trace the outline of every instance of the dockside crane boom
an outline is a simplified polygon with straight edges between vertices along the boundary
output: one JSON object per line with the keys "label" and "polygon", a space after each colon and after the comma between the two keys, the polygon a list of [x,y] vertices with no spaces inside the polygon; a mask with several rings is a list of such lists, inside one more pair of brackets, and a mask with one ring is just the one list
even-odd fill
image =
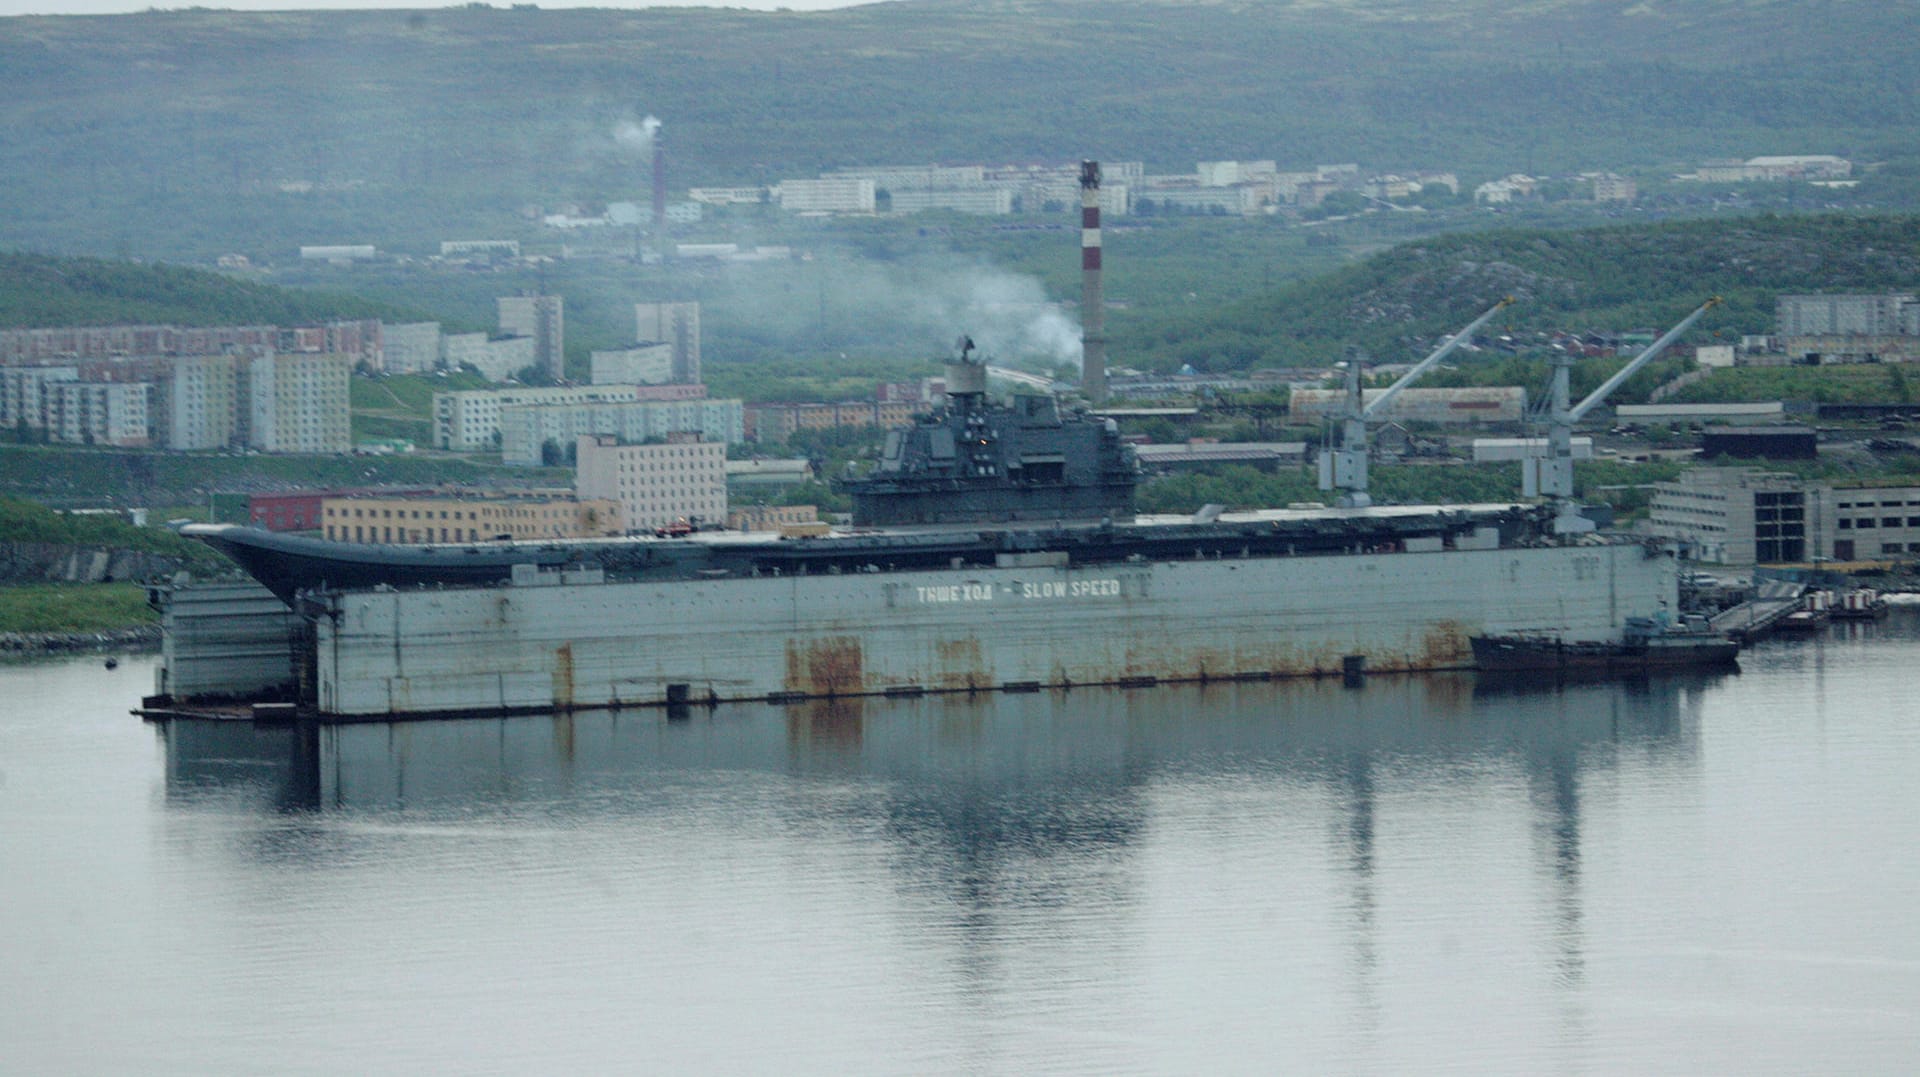
{"label": "dockside crane boom", "polygon": [[1370,403],[1364,403],[1360,380],[1360,363],[1356,357],[1349,360],[1347,372],[1347,400],[1342,414],[1339,447],[1322,450],[1318,457],[1319,489],[1342,491],[1337,503],[1345,508],[1371,505],[1368,489],[1368,445],[1367,424],[1385,413],[1385,409],[1402,390],[1425,374],[1501,310],[1515,302],[1511,296],[1502,299],[1461,330],[1444,341]]}
{"label": "dockside crane boom", "polygon": [[1573,360],[1569,354],[1555,356],[1547,450],[1544,457],[1530,457],[1523,461],[1523,496],[1543,496],[1555,499],[1559,506],[1554,529],[1562,534],[1592,531],[1593,523],[1580,515],[1573,499],[1572,428],[1630,377],[1665,350],[1708,311],[1724,300],[1716,296],[1704,303],[1576,405],[1569,406],[1569,373]]}

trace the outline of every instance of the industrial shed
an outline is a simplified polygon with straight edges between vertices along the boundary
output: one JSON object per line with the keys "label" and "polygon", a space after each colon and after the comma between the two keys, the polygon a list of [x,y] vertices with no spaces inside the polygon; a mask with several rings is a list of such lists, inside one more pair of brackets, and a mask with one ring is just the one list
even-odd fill
{"label": "industrial shed", "polygon": [[1817,455],[1817,439],[1814,429],[1798,426],[1708,427],[1703,431],[1701,453],[1706,458],[1731,457],[1745,459],[1815,459]]}

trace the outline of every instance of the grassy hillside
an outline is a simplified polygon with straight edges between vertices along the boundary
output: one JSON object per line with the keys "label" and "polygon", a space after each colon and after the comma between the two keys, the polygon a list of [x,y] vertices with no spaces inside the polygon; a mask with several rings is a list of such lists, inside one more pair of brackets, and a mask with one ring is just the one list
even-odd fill
{"label": "grassy hillside", "polygon": [[1514,171],[1665,170],[1706,157],[1823,152],[1911,162],[1920,132],[1920,8],[1903,0],[1655,0],[1544,0],[1519,6],[1484,0],[1221,3],[905,0],[825,12],[757,12],[713,9],[563,10],[475,5],[432,10],[241,13],[200,9],[101,17],[15,17],[0,23],[0,182],[10,194],[0,245],[197,258],[232,250],[286,257],[297,243],[371,242],[420,254],[435,240],[518,227],[521,204],[635,198],[645,190],[645,158],[616,136],[621,124],[661,117],[673,185],[769,182],[834,166],[911,161],[1146,160],[1153,168],[1188,170],[1196,159],[1273,158],[1295,165],[1354,160],[1382,169],[1453,168],[1470,181]]}
{"label": "grassy hillside", "polygon": [[1500,317],[1503,325],[1517,331],[1540,328],[1621,330],[1670,326],[1713,294],[1726,301],[1695,325],[1694,340],[1772,332],[1776,297],[1780,293],[1911,288],[1920,275],[1920,217],[1826,216],[1704,220],[1562,232],[1508,231],[1441,236],[1403,244],[1334,272],[1219,308],[1125,327],[1111,349],[1119,362],[1166,368],[1185,362],[1208,371],[1320,363],[1338,359],[1351,344],[1384,361],[1399,361],[1467,322],[1504,295],[1521,301]]}
{"label": "grassy hillside", "polygon": [[216,273],[178,267],[79,257],[59,258],[42,255],[0,252],[0,328],[121,324],[171,324],[195,326],[262,324],[293,325],[336,319],[373,318],[419,320],[401,308],[340,294],[286,289],[240,281]]}

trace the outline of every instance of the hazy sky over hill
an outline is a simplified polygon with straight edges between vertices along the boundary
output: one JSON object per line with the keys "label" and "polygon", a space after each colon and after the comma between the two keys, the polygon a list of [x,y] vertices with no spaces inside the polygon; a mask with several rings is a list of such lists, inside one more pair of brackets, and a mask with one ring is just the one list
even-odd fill
{"label": "hazy sky over hill", "polygon": [[[421,0],[248,0],[226,3],[213,0],[197,3],[155,3],[150,0],[0,0],[0,16],[25,15],[87,15],[124,13],[156,9],[180,9],[195,7],[248,11],[269,10],[358,9],[431,9],[464,5],[432,3]],[[729,7],[762,10],[822,10],[855,6],[872,0],[714,0],[704,3],[694,0],[538,0],[538,6],[549,8],[595,7],[602,8],[693,7]],[[492,6],[509,7],[513,0],[498,0]]]}

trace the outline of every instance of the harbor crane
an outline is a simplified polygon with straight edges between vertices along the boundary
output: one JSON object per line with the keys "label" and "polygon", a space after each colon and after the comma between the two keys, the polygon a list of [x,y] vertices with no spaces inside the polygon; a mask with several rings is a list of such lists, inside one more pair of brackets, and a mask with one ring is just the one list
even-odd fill
{"label": "harbor crane", "polygon": [[1319,488],[1324,491],[1340,490],[1337,504],[1343,507],[1365,507],[1372,503],[1368,491],[1368,422],[1376,420],[1397,395],[1460,345],[1471,340],[1473,333],[1501,310],[1515,302],[1511,296],[1502,299],[1457,333],[1448,338],[1369,403],[1363,401],[1360,364],[1357,358],[1348,360],[1346,375],[1346,400],[1340,421],[1339,448],[1323,449],[1318,457]]}
{"label": "harbor crane", "polygon": [[1624,382],[1662,352],[1711,309],[1724,301],[1718,295],[1709,299],[1576,405],[1569,406],[1569,373],[1574,357],[1565,353],[1554,356],[1547,445],[1545,455],[1523,460],[1523,495],[1529,498],[1543,496],[1554,499],[1559,507],[1553,528],[1558,535],[1593,531],[1595,524],[1579,513],[1574,498],[1572,447],[1572,428]]}

